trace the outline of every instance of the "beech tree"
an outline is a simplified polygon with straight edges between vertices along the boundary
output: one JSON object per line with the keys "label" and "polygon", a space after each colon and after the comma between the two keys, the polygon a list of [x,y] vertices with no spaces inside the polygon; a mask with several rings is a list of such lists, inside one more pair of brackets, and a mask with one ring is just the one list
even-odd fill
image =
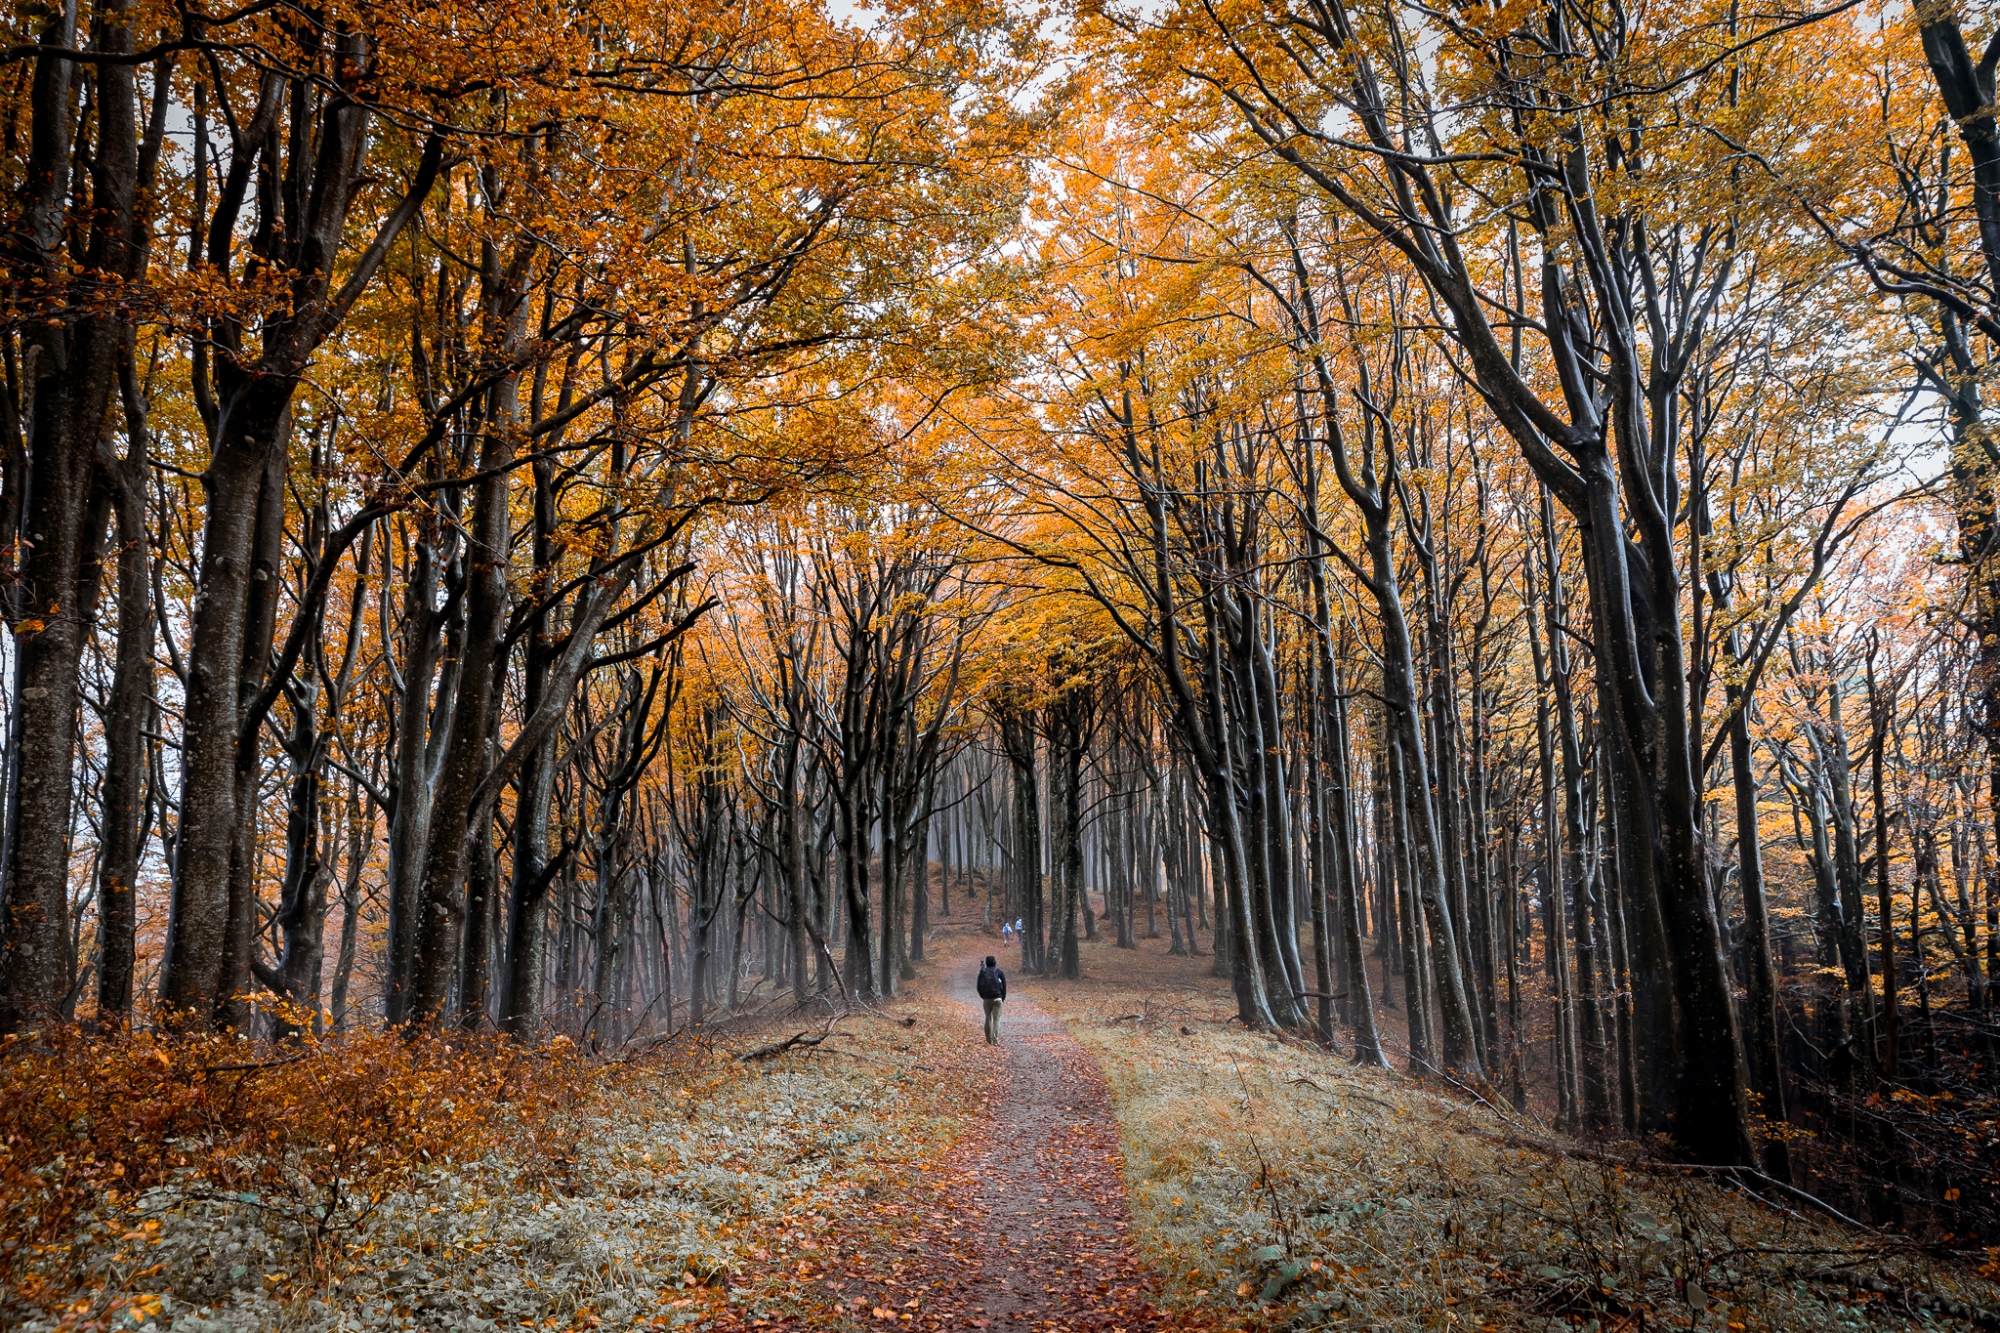
{"label": "beech tree", "polygon": [[0,1033],[199,1029],[282,1043],[385,1026],[416,1044],[447,1027],[612,1050],[780,1003],[830,1014],[891,999],[938,958],[937,931],[1019,925],[1017,972],[1054,987],[1155,948],[1226,980],[1238,1020],[1534,1113],[1575,1134],[1660,1140],[1694,1163],[1944,1209],[1983,1169],[1932,1111],[1977,1085],[2000,966],[2000,590],[1988,378],[2000,339],[2000,159],[1991,122],[2000,40],[1952,6],[1768,11],[1543,3],[1447,12],[1318,1],[1085,6],[1065,26],[978,2],[837,17],[816,3],[198,9],[102,2],[11,15],[0,95],[8,208],[0,352],[0,604],[8,630],[0,875]]}

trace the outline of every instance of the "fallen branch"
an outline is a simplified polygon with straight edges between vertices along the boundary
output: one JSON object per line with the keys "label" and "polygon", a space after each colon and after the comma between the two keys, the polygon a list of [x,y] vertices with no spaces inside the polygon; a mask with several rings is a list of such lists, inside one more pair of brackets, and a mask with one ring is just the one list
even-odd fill
{"label": "fallen branch", "polygon": [[803,1031],[783,1040],[757,1047],[736,1057],[738,1062],[768,1059],[792,1049],[818,1047],[831,1036],[838,1015],[830,1015],[826,1024],[817,1036],[810,1036]]}
{"label": "fallen branch", "polygon": [[627,1065],[642,1057],[649,1055],[678,1040],[695,1038],[697,1034],[692,1027],[683,1027],[639,1042],[627,1041],[625,1052],[607,1062],[612,1065]]}
{"label": "fallen branch", "polygon": [[809,1036],[803,1031],[786,1039],[755,1048],[735,1058],[740,1062],[770,1058],[791,1049],[815,1047],[827,1040],[828,1033],[823,1032],[817,1036]]}
{"label": "fallen branch", "polygon": [[1394,1114],[1402,1113],[1403,1109],[1383,1099],[1375,1097],[1369,1094],[1348,1089],[1341,1089],[1342,1095],[1349,1099],[1368,1102],[1387,1110]]}
{"label": "fallen branch", "polygon": [[[1892,1241],[1896,1239],[1847,1215],[1823,1200],[1797,1187],[1754,1169],[1739,1167],[1726,1170],[1726,1174],[1741,1181],[1747,1178],[1786,1196],[1846,1226],[1881,1240]],[[1744,1187],[1747,1193],[1757,1197],[1757,1190],[1745,1182]]]}

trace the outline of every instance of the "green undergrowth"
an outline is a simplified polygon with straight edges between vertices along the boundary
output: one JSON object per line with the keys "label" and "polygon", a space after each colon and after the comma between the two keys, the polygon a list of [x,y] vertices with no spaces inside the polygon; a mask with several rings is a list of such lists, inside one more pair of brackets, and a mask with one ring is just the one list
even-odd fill
{"label": "green undergrowth", "polygon": [[1709,1176],[1639,1159],[1628,1144],[1592,1151],[1455,1090],[1429,1088],[1395,1072],[1358,1068],[1340,1056],[1233,1024],[1226,995],[1198,961],[1088,947],[1085,982],[1034,985],[1036,1000],[1061,1015],[1104,1068],[1118,1117],[1137,1236],[1176,1304],[1225,1313],[1253,1327],[1518,1330],[1667,1328],[1753,1330],[1999,1327],[2000,1291],[1974,1258],[1932,1257],[1892,1238],[1835,1223],[1798,1198],[1759,1199]]}

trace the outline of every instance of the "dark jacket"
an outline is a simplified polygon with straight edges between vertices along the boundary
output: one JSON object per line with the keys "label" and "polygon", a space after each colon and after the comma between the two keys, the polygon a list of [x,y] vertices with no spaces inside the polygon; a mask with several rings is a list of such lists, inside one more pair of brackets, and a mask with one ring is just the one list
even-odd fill
{"label": "dark jacket", "polygon": [[981,967],[976,983],[976,992],[983,999],[1004,999],[1006,995],[1006,978],[1003,970],[997,967]]}

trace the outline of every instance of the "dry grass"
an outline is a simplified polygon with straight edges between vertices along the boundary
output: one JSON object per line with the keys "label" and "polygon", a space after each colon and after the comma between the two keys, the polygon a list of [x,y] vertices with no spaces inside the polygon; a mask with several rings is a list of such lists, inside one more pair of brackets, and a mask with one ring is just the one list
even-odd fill
{"label": "dry grass", "polygon": [[[1014,976],[1014,988],[1065,1018],[1108,1076],[1126,1159],[1136,1237],[1175,1301],[1260,1327],[1412,1329],[1786,1329],[1970,1327],[1943,1305],[2000,1310],[1995,1283],[1972,1269],[1682,1171],[1588,1154],[1479,1101],[1234,1025],[1229,994],[1204,959],[1171,959],[1157,940],[1134,952],[1087,944],[1083,983]],[[597,1072],[574,1104],[552,1105],[525,1130],[404,1175],[329,1240],[274,1201],[270,1163],[225,1163],[260,1184],[224,1191],[215,1162],[199,1152],[12,1261],[46,1279],[32,1308],[14,1283],[0,1326],[29,1329],[265,1330],[742,1327],[791,1308],[808,1271],[831,1277],[840,1227],[867,1191],[902,1189],[975,1121],[982,1052],[972,1015],[940,1000],[930,980],[880,1011],[845,1018],[824,1045],[745,1064],[732,1056],[820,1024],[780,1006]],[[997,942],[971,931],[933,942],[934,959]],[[219,1142],[233,1154],[265,1150],[234,1139]]]}
{"label": "dry grass", "polygon": [[[845,1017],[822,1045],[747,1064],[734,1056],[803,1028],[818,1032],[822,1018],[772,1008],[764,1017],[711,1027],[700,1037],[598,1066],[573,1102],[462,1153],[437,1153],[349,1212],[331,1235],[263,1188],[221,1188],[209,1153],[162,1171],[143,1188],[88,1209],[14,1265],[38,1280],[0,1294],[0,1327],[41,1333],[63,1329],[171,1330],[180,1333],[292,1330],[696,1327],[751,1315],[776,1260],[811,1258],[862,1192],[951,1142],[967,1117],[930,1075],[962,1050],[961,1034],[896,1021],[901,1012]],[[266,1178],[284,1164],[249,1159],[260,1147],[219,1140],[236,1176]]]}
{"label": "dry grass", "polygon": [[1086,944],[1084,982],[1025,980],[1022,989],[1062,1016],[1102,1063],[1114,1097],[1140,1236],[1178,1303],[1229,1310],[1262,1327],[1418,1329],[1687,1328],[1799,1330],[1988,1326],[1978,1316],[2000,1309],[2000,1290],[1969,1264],[1922,1255],[1903,1243],[1832,1222],[1794,1199],[1767,1203],[1703,1175],[1630,1160],[1629,1144],[1594,1154],[1456,1090],[1426,1088],[1397,1073],[1362,1069],[1304,1044],[1239,1028],[1224,984],[1206,974],[1209,960],[1167,958],[1163,942],[1144,941],[1138,953]]}

